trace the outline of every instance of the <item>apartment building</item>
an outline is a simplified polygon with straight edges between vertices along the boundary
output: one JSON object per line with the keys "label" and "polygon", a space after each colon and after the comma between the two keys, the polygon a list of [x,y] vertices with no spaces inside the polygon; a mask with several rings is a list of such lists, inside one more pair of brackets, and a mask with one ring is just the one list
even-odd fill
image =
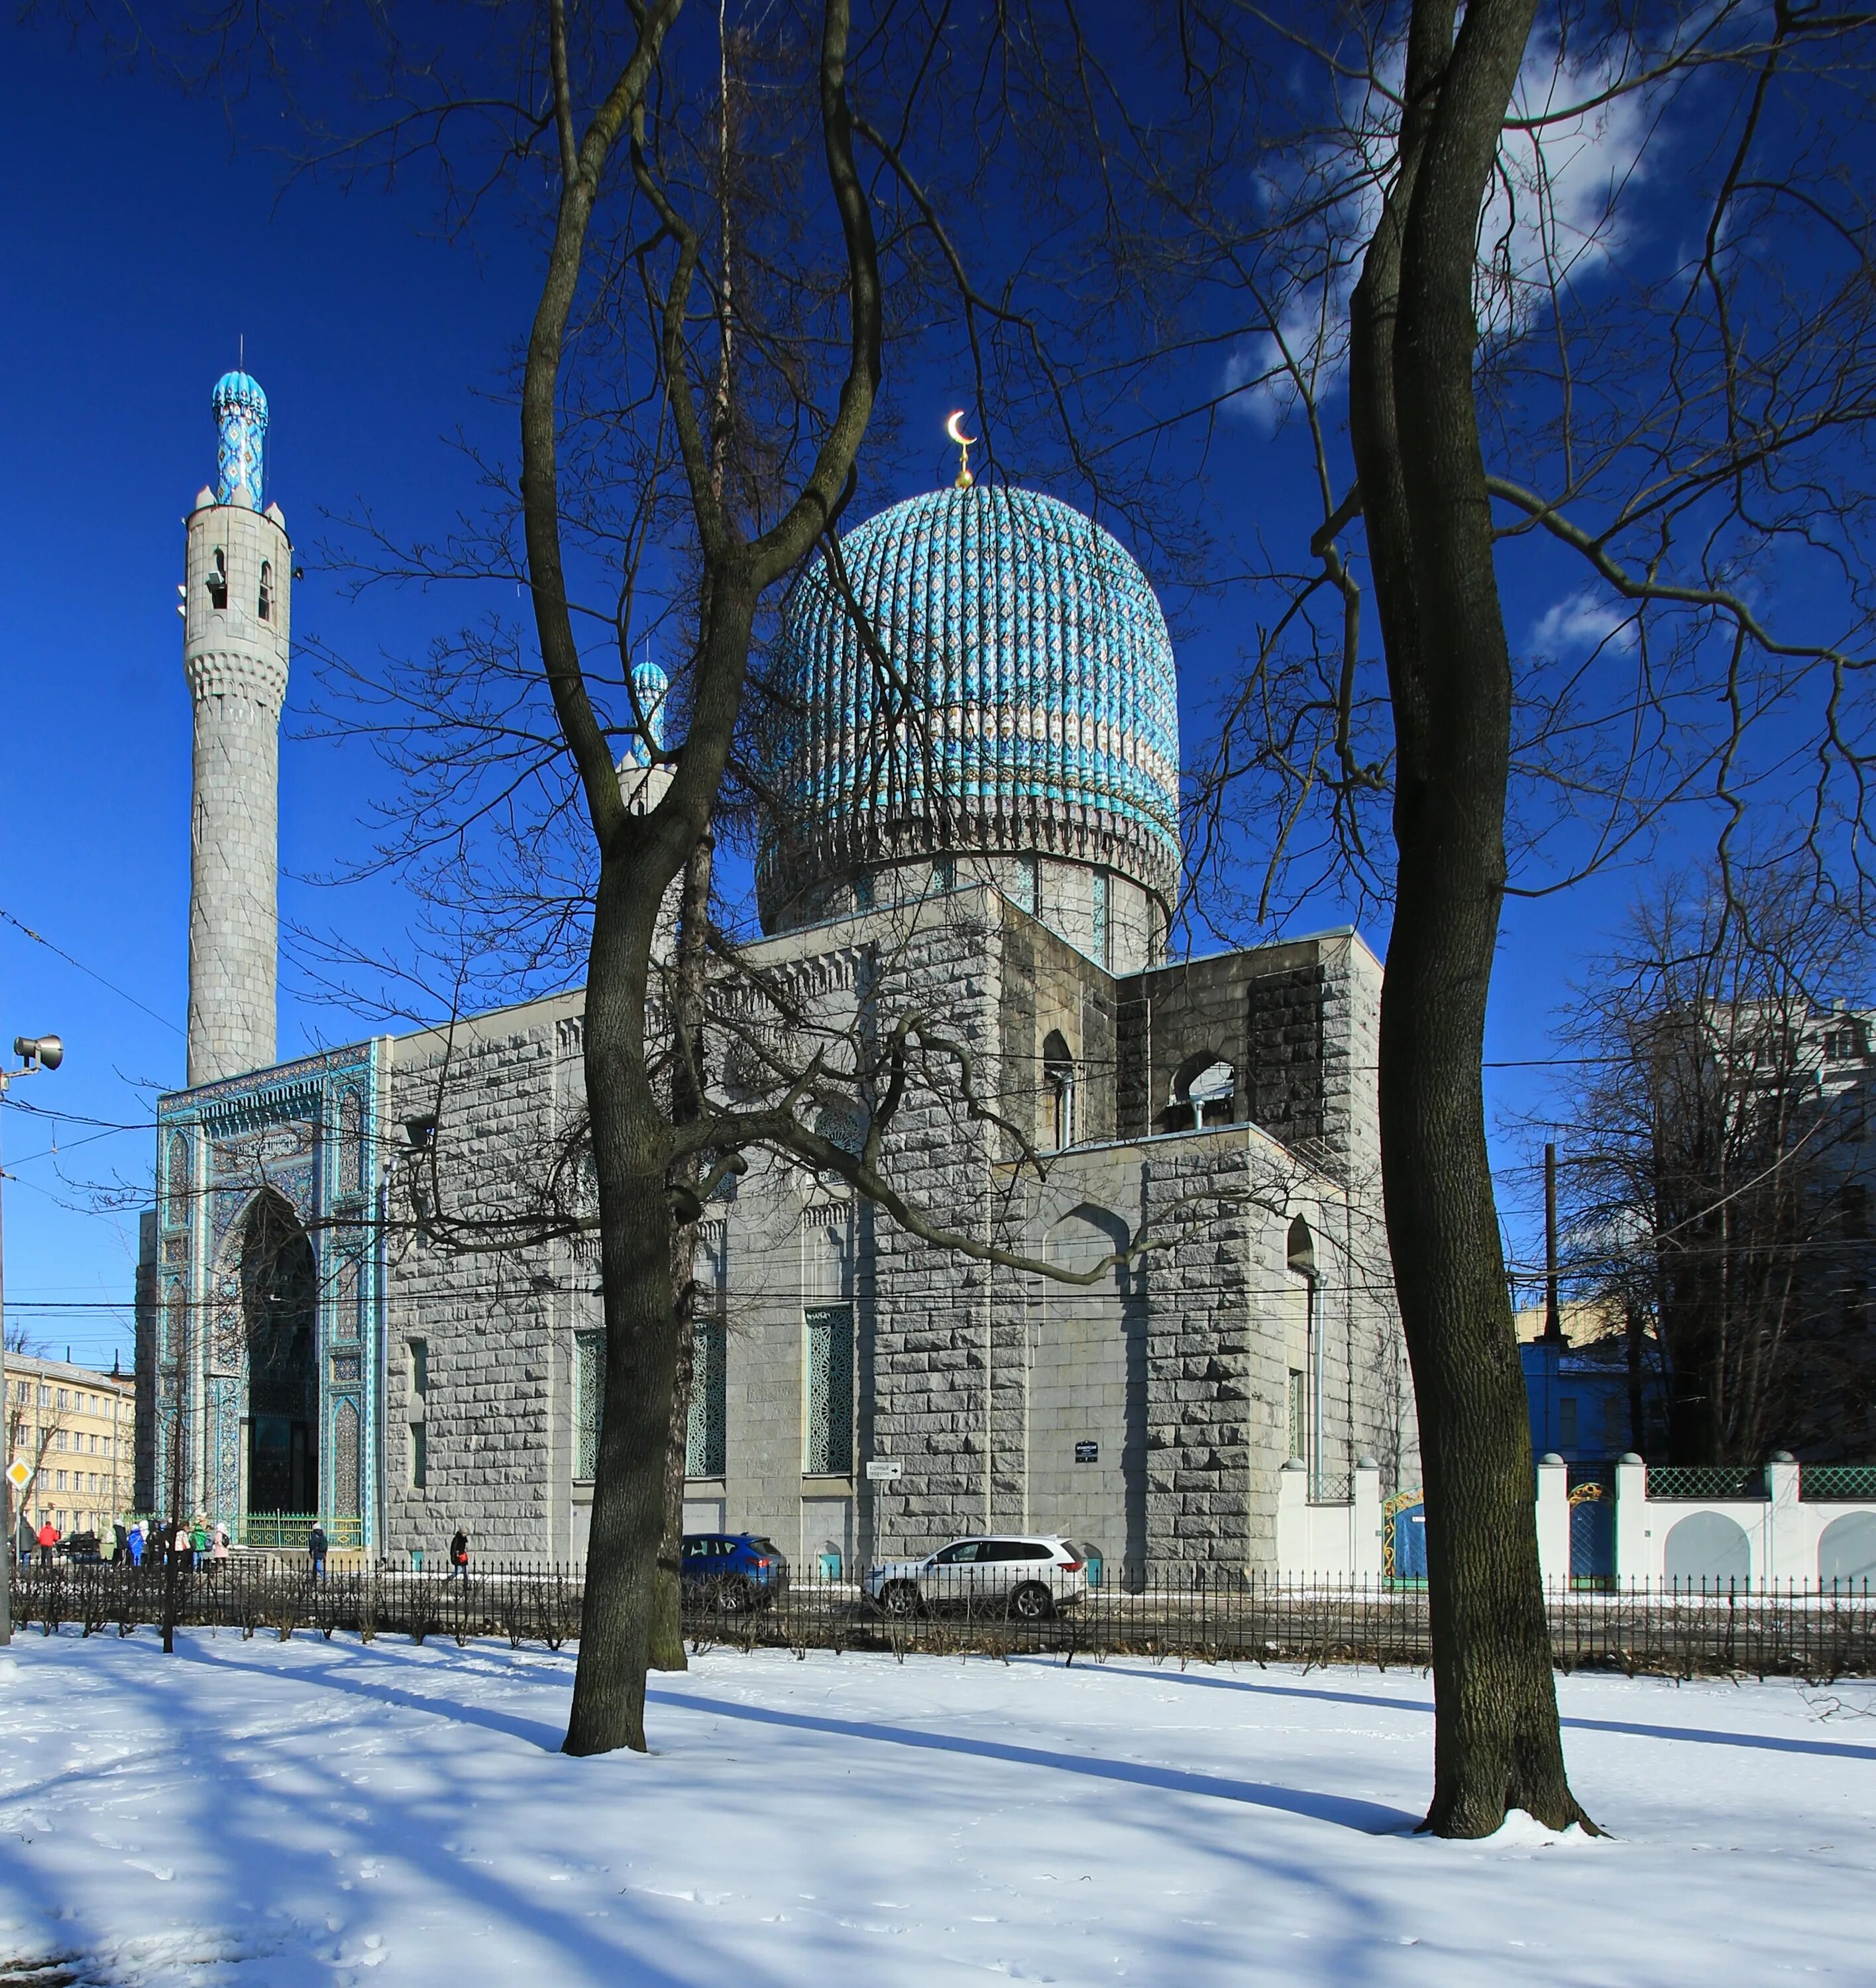
{"label": "apartment building", "polygon": [[22,1461],[33,1476],[12,1501],[16,1519],[35,1533],[49,1518],[62,1535],[94,1530],[108,1537],[111,1526],[130,1507],[135,1452],[135,1387],[131,1373],[103,1373],[79,1365],[9,1351],[5,1363],[5,1445],[8,1462]]}

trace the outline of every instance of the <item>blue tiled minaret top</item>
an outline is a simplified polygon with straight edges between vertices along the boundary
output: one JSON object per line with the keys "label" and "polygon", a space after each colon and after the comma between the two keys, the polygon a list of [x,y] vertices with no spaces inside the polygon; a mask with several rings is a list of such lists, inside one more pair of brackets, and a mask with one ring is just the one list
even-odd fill
{"label": "blue tiled minaret top", "polygon": [[1164,617],[1141,567],[1112,536],[1066,504],[1033,492],[980,485],[941,490],[895,505],[847,533],[840,543],[847,580],[875,638],[865,640],[821,560],[806,570],[786,601],[775,661],[782,722],[769,767],[784,816],[758,856],[759,898],[766,927],[793,922],[797,902],[819,884],[920,853],[1047,853],[1114,868],[1170,903],[1180,867],[1176,669]]}
{"label": "blue tiled minaret top", "polygon": [[664,750],[666,743],[665,707],[670,683],[663,669],[647,658],[631,668],[630,685],[636,709],[632,715],[635,725],[642,719],[642,729],[635,730],[627,741],[620,766],[646,768],[652,765],[654,753]]}
{"label": "blue tiled minaret top", "polygon": [[269,420],[266,397],[258,382],[243,371],[232,371],[220,377],[213,390],[211,404],[218,428],[218,473],[217,502],[259,511],[262,507],[263,445]]}

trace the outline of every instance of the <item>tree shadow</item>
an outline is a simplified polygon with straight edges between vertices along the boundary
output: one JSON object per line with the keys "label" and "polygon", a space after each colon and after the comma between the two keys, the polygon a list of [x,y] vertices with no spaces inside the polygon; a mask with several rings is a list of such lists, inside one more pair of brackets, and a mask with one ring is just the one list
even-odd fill
{"label": "tree shadow", "polygon": [[1418,1827],[1418,1815],[1364,1800],[1144,1764],[1059,1753],[1039,1748],[864,1721],[779,1710],[657,1689],[647,1695],[652,1701],[677,1708],[791,1729],[928,1750],[945,1752],[1257,1806],[1323,1821],[1368,1836],[1407,1833]]}
{"label": "tree shadow", "polygon": [[[564,1729],[454,1699],[433,1699],[406,1688],[340,1672],[333,1667],[336,1663],[357,1664],[364,1652],[353,1655],[334,1654],[333,1662],[310,1671],[303,1668],[292,1674],[298,1679],[351,1696],[374,1700],[461,1723],[474,1725],[557,1754],[562,1751]],[[283,1675],[277,1668],[228,1657],[178,1643],[178,1653],[196,1662],[278,1679]]]}
{"label": "tree shadow", "polygon": [[[1560,1719],[1563,1729],[1794,1754],[1876,1761],[1876,1745],[1746,1733],[1564,1715]],[[1401,1711],[1431,1716],[1436,1709],[1432,1699],[1397,1698],[1239,1678],[1117,1663],[1100,1667],[1107,1673],[1261,1696],[1308,1700],[1362,1708]],[[1049,1658],[1016,1657],[1012,1663],[1058,1668]]]}
{"label": "tree shadow", "polygon": [[[465,1863],[448,1846],[461,1821],[448,1794],[404,1802],[374,1790],[368,1807],[342,1770],[349,1753],[326,1758],[311,1746],[293,1752],[292,1768],[320,1790],[296,1797],[301,1813],[314,1812],[322,1800],[344,1810],[348,1856],[417,1869],[428,1882],[459,1899],[461,1915],[500,1919],[511,1932],[548,1946],[557,1959],[559,1980],[615,1983],[631,1988],[693,1988],[698,1979],[745,1981],[755,1988],[776,1977],[753,1972],[746,1958],[715,1949],[692,1926],[666,1917],[635,1893],[620,1939],[609,1941],[575,1918],[559,1912],[485,1861]],[[265,1888],[278,1879],[282,1899],[297,1899],[305,1868],[282,1858],[279,1841],[279,1797],[255,1779],[251,1750],[262,1743],[253,1731],[228,1733],[208,1719],[176,1724],[177,1693],[161,1669],[132,1668],[113,1667],[111,1688],[147,1705],[151,1729],[174,1732],[176,1757],[188,1780],[215,1792],[187,1822],[190,1851],[197,1865],[221,1868],[227,1895],[241,1909],[221,1915],[236,1961],[263,1961],[288,1943],[278,1927],[257,1933],[270,1912]],[[559,1732],[543,1724],[334,1674],[338,1665],[394,1659],[333,1651],[315,1664],[287,1669],[202,1650],[187,1632],[177,1638],[177,1654],[205,1669],[248,1672],[286,1685],[309,1685],[477,1726],[554,1753],[569,1778],[566,1796],[573,1803],[590,1798],[593,1764],[559,1756]],[[101,1959],[124,1945],[123,1925],[85,1924],[90,1916],[82,1905],[68,1906],[62,1923],[63,1940]],[[689,1951],[703,1972],[677,1973],[626,1943],[636,1931]],[[164,1770],[145,1750],[99,1764],[110,1772]],[[430,1771],[447,1774],[448,1758],[430,1756]],[[269,1745],[287,1736],[278,1726],[265,1735]],[[363,1915],[372,1895],[359,1892],[356,1905]],[[90,1804],[101,1813],[109,1798],[100,1793]],[[339,1729],[334,1740],[356,1739],[355,1730]],[[135,1660],[134,1645],[112,1651]]]}

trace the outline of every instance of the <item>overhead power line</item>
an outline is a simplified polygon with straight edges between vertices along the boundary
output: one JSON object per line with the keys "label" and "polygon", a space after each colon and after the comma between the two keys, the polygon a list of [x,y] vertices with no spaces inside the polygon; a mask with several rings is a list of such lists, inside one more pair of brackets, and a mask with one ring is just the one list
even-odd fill
{"label": "overhead power line", "polygon": [[58,957],[179,1036],[185,1033],[180,1026],[49,940],[7,911],[0,907],[0,919],[9,924],[29,939],[54,953]]}

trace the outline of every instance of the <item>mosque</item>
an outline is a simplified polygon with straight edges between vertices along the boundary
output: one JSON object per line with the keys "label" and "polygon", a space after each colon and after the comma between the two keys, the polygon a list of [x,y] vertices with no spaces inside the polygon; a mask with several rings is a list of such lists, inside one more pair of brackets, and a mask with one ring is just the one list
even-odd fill
{"label": "mosque", "polygon": [[[783,607],[772,781],[785,803],[756,864],[761,938],[744,949],[743,1028],[726,1032],[711,1080],[729,1102],[759,1095],[789,1029],[836,1045],[874,1040],[912,1012],[956,1052],[895,1116],[882,1164],[912,1202],[945,1226],[1075,1270],[1145,1227],[1158,1246],[1087,1286],[991,1266],[918,1241],[883,1211],[792,1163],[761,1158],[708,1201],[688,1446],[688,1525],[768,1533],[801,1566],[840,1567],[986,1530],[1058,1531],[1134,1570],[1273,1567],[1281,1472],[1303,1470],[1312,1500],[1344,1499],[1357,1464],[1377,1466],[1384,1492],[1417,1481],[1411,1396],[1381,1221],[1374,1078],[1381,968],[1352,928],[1196,959],[1167,957],[1181,864],[1177,676],[1164,618],[1141,567],[1106,529],[1046,495],[960,479],[864,521],[843,538],[846,574],[877,638],[864,641],[819,567],[803,573]],[[603,1375],[596,1253],[589,1235],[464,1246],[451,1211],[500,1218],[565,1160],[584,1121],[580,991],[280,1063],[275,1047],[277,734],[289,661],[293,555],[279,506],[262,500],[265,396],[238,372],[215,386],[219,475],[190,512],[181,608],[194,725],[187,1086],[159,1104],[156,1206],[145,1214],[138,1279],[139,1503],[207,1513],[257,1544],[293,1539],[318,1515],[333,1540],[402,1562],[466,1526],[482,1555],[574,1560],[584,1557]],[[654,803],[662,776],[641,742],[620,767],[634,806]],[[654,731],[664,680],[647,664],[637,685]]]}

